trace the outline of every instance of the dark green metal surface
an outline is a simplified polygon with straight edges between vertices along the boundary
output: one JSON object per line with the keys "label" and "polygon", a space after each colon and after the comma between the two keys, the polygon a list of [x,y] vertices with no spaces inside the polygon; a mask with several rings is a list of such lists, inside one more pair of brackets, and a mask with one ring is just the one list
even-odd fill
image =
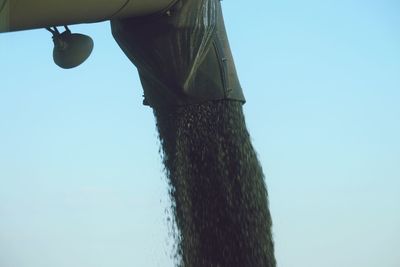
{"label": "dark green metal surface", "polygon": [[169,10],[162,14],[150,16],[117,20],[111,20],[113,36],[125,53],[138,69],[144,90],[144,103],[154,107],[164,107],[200,103],[212,100],[230,99],[243,102],[245,101],[236,72],[225,29],[220,2],[216,0],[188,0],[186,1],[179,1]]}

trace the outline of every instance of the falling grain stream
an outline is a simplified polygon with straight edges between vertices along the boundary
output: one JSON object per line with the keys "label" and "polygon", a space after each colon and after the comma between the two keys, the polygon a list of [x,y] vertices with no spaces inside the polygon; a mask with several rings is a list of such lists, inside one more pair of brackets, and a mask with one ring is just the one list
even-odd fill
{"label": "falling grain stream", "polygon": [[241,102],[225,100],[174,108],[169,110],[155,110],[156,117],[166,174],[169,182],[169,190],[176,229],[175,237],[177,244],[176,259],[179,266],[190,267],[268,267],[276,266],[271,231],[271,218],[268,206],[268,197],[263,172],[252,145],[246,128]]}

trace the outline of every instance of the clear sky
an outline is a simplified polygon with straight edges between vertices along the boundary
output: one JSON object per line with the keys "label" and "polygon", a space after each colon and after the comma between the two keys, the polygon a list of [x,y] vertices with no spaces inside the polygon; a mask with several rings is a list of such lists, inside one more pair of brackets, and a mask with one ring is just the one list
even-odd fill
{"label": "clear sky", "polygon": [[[237,67],[247,100],[245,110],[248,126],[265,172],[273,218],[277,260],[280,267],[400,267],[400,81],[400,2],[396,0],[337,0],[273,1],[257,0],[253,1],[222,1],[226,22]],[[109,23],[71,26],[72,31],[88,34],[95,40],[95,49],[87,62],[73,70],[62,70],[52,63],[52,43],[50,33],[40,30],[0,34],[0,267],[83,267],[174,266],[170,257],[173,242],[168,235],[167,209],[168,205],[167,188],[158,151],[159,147],[151,108],[142,106],[142,91],[135,68],[122,53],[112,38]]]}

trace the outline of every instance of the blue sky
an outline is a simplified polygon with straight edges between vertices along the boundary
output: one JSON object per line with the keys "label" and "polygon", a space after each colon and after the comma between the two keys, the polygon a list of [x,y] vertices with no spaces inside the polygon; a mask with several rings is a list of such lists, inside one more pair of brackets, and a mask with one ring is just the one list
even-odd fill
{"label": "blue sky", "polygon": [[[400,2],[393,0],[262,1],[256,0],[241,6],[238,1],[222,1],[231,44],[240,78],[247,100],[245,107],[247,123],[266,175],[273,218],[277,260],[280,267],[395,267],[400,266],[400,173]],[[173,266],[170,256],[173,241],[168,237],[168,198],[159,155],[159,146],[151,109],[142,106],[142,89],[135,69],[112,39],[108,23],[72,26],[71,30],[92,36],[96,47],[87,62],[73,70],[63,70],[54,65],[51,55],[52,43],[50,34],[44,30],[0,34],[0,267],[40,267]]]}

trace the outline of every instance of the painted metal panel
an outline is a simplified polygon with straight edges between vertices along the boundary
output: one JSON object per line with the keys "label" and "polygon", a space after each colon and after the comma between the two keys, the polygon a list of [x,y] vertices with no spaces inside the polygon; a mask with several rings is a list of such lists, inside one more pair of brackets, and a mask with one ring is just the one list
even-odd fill
{"label": "painted metal panel", "polygon": [[107,20],[114,18],[141,16],[159,12],[172,4],[176,0],[0,0],[0,7],[4,6],[0,12],[0,32],[14,31],[41,28],[53,26],[68,25],[82,23],[92,23]]}
{"label": "painted metal panel", "polygon": [[0,32],[3,32],[8,31],[9,27],[9,1],[7,0],[0,0]]}

